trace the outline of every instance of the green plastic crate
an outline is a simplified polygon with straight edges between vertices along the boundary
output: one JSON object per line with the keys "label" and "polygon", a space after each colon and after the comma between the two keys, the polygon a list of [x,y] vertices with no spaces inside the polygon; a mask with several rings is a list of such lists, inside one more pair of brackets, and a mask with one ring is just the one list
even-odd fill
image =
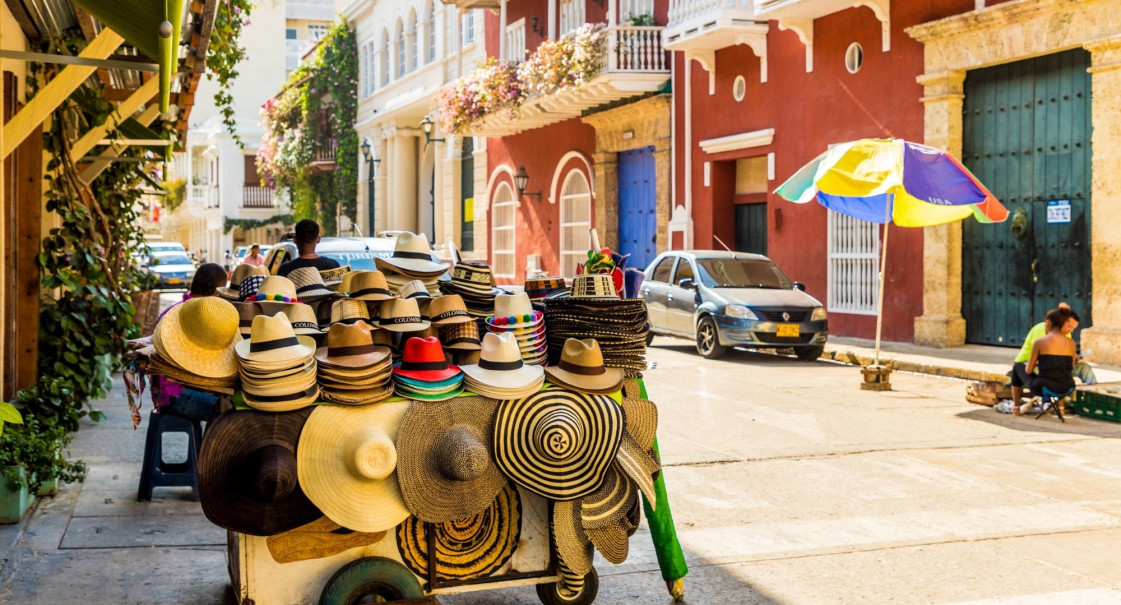
{"label": "green plastic crate", "polygon": [[1115,422],[1121,422],[1121,381],[1112,383],[1100,383],[1096,385],[1079,386],[1076,391],[1076,400],[1075,404],[1078,414],[1082,416]]}

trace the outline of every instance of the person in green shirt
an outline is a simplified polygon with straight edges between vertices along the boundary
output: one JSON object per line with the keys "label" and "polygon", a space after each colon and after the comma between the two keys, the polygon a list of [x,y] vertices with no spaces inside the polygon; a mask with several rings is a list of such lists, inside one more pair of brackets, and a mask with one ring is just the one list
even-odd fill
{"label": "person in green shirt", "polygon": [[[1020,405],[1024,386],[1029,385],[1029,377],[1027,367],[1033,345],[1039,339],[1047,335],[1047,327],[1046,322],[1040,322],[1031,328],[1025,337],[1024,342],[1019,353],[1015,359],[1011,375],[1011,387],[1013,399],[1015,405],[1014,410],[1018,410]],[[1078,378],[1084,384],[1095,384],[1097,381],[1092,369],[1080,356],[1074,367],[1073,375]],[[1071,310],[1070,317],[1061,331],[1069,338],[1073,338],[1071,333],[1078,327],[1080,320],[1078,314]],[[1058,308],[1070,310],[1070,306],[1065,303],[1059,303]]]}

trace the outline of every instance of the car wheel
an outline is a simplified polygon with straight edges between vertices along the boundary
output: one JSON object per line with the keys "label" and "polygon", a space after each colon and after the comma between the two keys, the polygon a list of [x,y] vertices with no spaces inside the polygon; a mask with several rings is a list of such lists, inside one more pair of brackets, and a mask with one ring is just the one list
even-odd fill
{"label": "car wheel", "polygon": [[707,359],[714,359],[722,357],[726,353],[727,348],[719,343],[718,333],[716,324],[710,315],[702,318],[697,328],[696,335],[696,347],[698,354]]}
{"label": "car wheel", "polygon": [[824,345],[812,347],[800,347],[795,349],[795,353],[798,359],[804,361],[814,361],[821,357],[824,351]]}

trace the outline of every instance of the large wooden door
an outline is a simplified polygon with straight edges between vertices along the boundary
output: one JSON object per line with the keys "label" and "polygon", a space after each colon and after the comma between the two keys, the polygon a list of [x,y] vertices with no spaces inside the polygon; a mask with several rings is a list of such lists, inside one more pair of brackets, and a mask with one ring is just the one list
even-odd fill
{"label": "large wooden door", "polygon": [[470,251],[474,251],[474,178],[473,137],[462,137],[461,156],[461,201],[461,219],[460,223],[461,235],[461,249]]}
{"label": "large wooden door", "polygon": [[963,226],[963,315],[967,322],[968,342],[1019,347],[1026,332],[1060,301],[1067,301],[1082,317],[1080,328],[1091,326],[1090,219],[1091,160],[1090,141],[1091,94],[1088,52],[1078,49],[970,72],[965,81],[963,162],[1013,213],[1007,223],[986,226],[967,218]]}
{"label": "large wooden door", "polygon": [[627,266],[644,270],[657,255],[656,236],[656,206],[654,147],[650,146],[618,153],[618,177],[619,211],[618,222],[619,254],[630,256]]}
{"label": "large wooden door", "polygon": [[735,205],[735,250],[763,255],[767,255],[767,203],[757,203],[739,204]]}

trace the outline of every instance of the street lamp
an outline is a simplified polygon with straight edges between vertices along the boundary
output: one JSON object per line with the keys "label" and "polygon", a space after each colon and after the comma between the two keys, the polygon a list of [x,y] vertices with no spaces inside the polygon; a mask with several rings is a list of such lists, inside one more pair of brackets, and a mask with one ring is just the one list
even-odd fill
{"label": "street lamp", "polygon": [[541,202],[541,192],[525,192],[529,178],[523,166],[520,166],[518,171],[513,177],[516,188],[520,197],[531,196],[536,196],[538,202]]}
{"label": "street lamp", "polygon": [[375,171],[375,164],[380,162],[381,160],[375,156],[375,151],[369,139],[364,138],[360,148],[368,166],[368,205],[370,214],[368,235],[375,236],[376,222],[375,195],[374,183]]}
{"label": "street lamp", "polygon": [[432,138],[431,134],[434,128],[434,123],[429,116],[425,116],[420,125],[428,143],[439,142],[443,142],[446,140],[442,138]]}

